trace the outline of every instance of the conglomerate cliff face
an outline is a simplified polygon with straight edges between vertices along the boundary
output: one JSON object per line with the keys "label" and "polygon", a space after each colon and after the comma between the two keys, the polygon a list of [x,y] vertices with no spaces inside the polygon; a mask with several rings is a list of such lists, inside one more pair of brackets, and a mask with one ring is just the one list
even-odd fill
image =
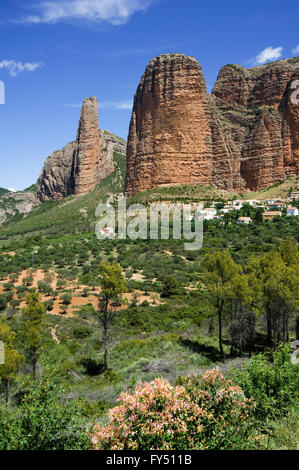
{"label": "conglomerate cliff face", "polygon": [[119,140],[117,148],[121,149],[122,141],[112,134],[99,129],[98,118],[98,100],[94,97],[84,99],[80,118],[76,141],[70,143],[61,150],[55,152],[47,158],[38,181],[38,196],[41,201],[60,199],[70,195],[83,195],[88,193],[114,170],[114,161],[113,157],[117,140]]}
{"label": "conglomerate cliff face", "polygon": [[199,63],[193,58],[178,54],[169,54],[157,57],[150,62],[142,78],[135,97],[128,142],[127,157],[126,194],[131,195],[157,186],[180,184],[207,184],[224,189],[242,192],[246,189],[259,190],[283,180],[287,177],[299,173],[299,105],[293,104],[291,97],[294,92],[292,85],[299,75],[299,60],[291,59],[249,69],[236,65],[229,65],[222,68],[211,95],[207,94],[205,81]]}
{"label": "conglomerate cliff face", "polygon": [[113,152],[109,154],[109,157],[104,158],[104,151],[105,143],[99,132],[98,115],[98,102],[95,96],[84,100],[81,112],[77,137],[77,147],[75,155],[74,168],[74,194],[79,195],[86,194],[113,171]]}
{"label": "conglomerate cliff face", "polygon": [[128,143],[126,188],[128,193],[140,192],[150,188],[167,184],[195,183],[200,180],[207,183],[211,180],[212,172],[211,130],[209,126],[209,113],[206,86],[201,67],[195,59],[178,54],[160,56],[152,60],[149,64],[138,88],[135,99]]}

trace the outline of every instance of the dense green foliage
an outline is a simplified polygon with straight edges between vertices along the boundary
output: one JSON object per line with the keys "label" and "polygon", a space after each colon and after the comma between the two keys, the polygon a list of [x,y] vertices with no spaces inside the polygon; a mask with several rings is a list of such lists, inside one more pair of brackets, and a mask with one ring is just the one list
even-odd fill
{"label": "dense green foliage", "polygon": [[[13,334],[10,349],[25,357],[25,362],[11,365],[9,404],[0,403],[0,431],[5,428],[7,433],[0,441],[0,448],[23,449],[88,448],[87,424],[99,425],[101,430],[107,425],[107,411],[117,405],[117,397],[123,392],[132,396],[139,381],[150,382],[159,377],[172,386],[183,386],[190,403],[204,408],[211,421],[205,423],[204,438],[176,436],[173,442],[165,439],[153,442],[157,447],[183,448],[186,444],[193,448],[291,448],[298,439],[298,377],[298,366],[290,365],[290,350],[279,346],[295,339],[298,314],[298,267],[299,218],[286,216],[263,223],[258,211],[246,206],[226,219],[224,225],[220,220],[204,222],[204,245],[200,251],[185,252],[183,240],[160,241],[97,240],[94,233],[96,204],[105,198],[117,179],[121,191],[121,180],[115,174],[91,194],[80,198],[44,204],[26,218],[3,227],[0,234],[0,315]],[[247,398],[256,400],[257,408],[250,411],[247,421],[236,436],[233,418],[242,412],[242,405],[233,404],[231,398],[217,409],[207,401],[200,401],[200,390],[207,391],[201,377],[209,369],[216,366],[222,370],[226,382],[231,377],[233,386],[240,386]],[[109,369],[105,361],[105,344],[102,321],[107,293],[112,306],[107,337],[109,341]],[[24,307],[36,296],[35,289],[40,295],[32,309],[33,324],[24,318]],[[36,385],[32,385],[32,341],[36,347]],[[239,215],[250,215],[255,222],[248,226],[237,225],[236,220]],[[188,188],[172,188],[170,192],[174,199],[182,200]],[[143,194],[139,198],[164,197],[163,187],[160,193]],[[222,412],[227,414],[228,428],[221,427]],[[292,434],[283,441],[283,429],[290,427]],[[119,298],[125,290],[126,302],[120,310]],[[82,207],[88,210],[88,220],[79,215]],[[213,398],[218,397],[219,387],[211,391]],[[124,172],[124,158],[120,157],[119,164]],[[47,378],[50,384],[40,383],[41,378]],[[231,368],[236,365],[236,375],[232,375]],[[190,194],[196,197],[196,186]],[[5,378],[2,370],[2,392]],[[115,272],[111,267],[120,266]]]}
{"label": "dense green foliage", "polygon": [[297,403],[299,396],[299,365],[293,365],[291,362],[291,351],[288,345],[284,347],[280,345],[273,355],[273,362],[269,362],[269,360],[265,354],[260,354],[254,357],[239,370],[235,370],[234,376],[236,381],[241,387],[247,397],[253,397],[257,405],[256,412],[258,418],[263,422],[268,419],[272,419],[285,414],[292,404]]}
{"label": "dense green foliage", "polygon": [[46,382],[32,386],[31,390],[22,397],[20,405],[16,408],[10,409],[6,407],[0,407],[0,450],[54,450],[87,449],[90,447],[87,430],[80,424],[80,414],[74,406],[58,403],[56,387]]}

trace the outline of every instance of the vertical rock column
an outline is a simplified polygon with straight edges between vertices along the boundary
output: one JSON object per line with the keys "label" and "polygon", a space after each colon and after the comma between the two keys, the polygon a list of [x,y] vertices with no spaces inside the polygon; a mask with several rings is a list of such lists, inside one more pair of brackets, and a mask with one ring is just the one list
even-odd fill
{"label": "vertical rock column", "polygon": [[81,112],[77,137],[78,146],[75,158],[74,167],[74,194],[79,195],[86,194],[95,187],[98,182],[102,164],[102,153],[103,149],[102,142],[100,138],[98,119],[98,102],[96,97],[92,97],[84,100]]}
{"label": "vertical rock column", "polygon": [[169,54],[156,57],[149,63],[139,85],[135,98],[129,134],[127,156],[127,171],[125,189],[127,195],[131,195],[154,187],[180,184],[211,183],[212,173],[212,164],[211,133],[205,80],[200,65],[194,58],[179,54]]}

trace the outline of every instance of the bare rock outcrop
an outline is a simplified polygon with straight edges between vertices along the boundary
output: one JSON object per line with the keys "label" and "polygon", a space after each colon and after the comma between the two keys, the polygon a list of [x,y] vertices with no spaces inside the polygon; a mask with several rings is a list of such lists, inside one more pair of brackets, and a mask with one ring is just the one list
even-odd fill
{"label": "bare rock outcrop", "polygon": [[10,192],[0,197],[0,226],[9,221],[12,217],[22,215],[26,215],[39,206],[40,202],[35,192],[31,191],[21,191],[17,192]]}
{"label": "bare rock outcrop", "polygon": [[76,141],[75,141],[68,144],[61,150],[56,151],[47,158],[41,173],[38,184],[38,196],[42,201],[49,200],[54,200],[63,198],[74,193],[74,180],[73,165],[78,146]]}
{"label": "bare rock outcrop", "polygon": [[79,195],[87,194],[91,190],[111,173],[112,173],[114,168],[113,161],[113,150],[110,145],[105,150],[105,142],[102,135],[99,131],[98,116],[98,102],[95,96],[84,100],[81,112],[77,137],[77,149],[75,153],[74,170],[74,194]]}
{"label": "bare rock outcrop", "polygon": [[107,136],[105,132],[99,129],[98,118],[98,102],[95,96],[84,100],[81,112],[76,140],[68,144],[61,150],[55,152],[47,158],[38,181],[38,196],[41,201],[61,199],[70,195],[83,195],[88,193],[114,170],[114,158],[113,160],[115,145],[110,136]]}
{"label": "bare rock outcrop", "polygon": [[291,99],[293,82],[299,78],[299,59],[290,59],[248,69],[238,65],[227,65],[221,69],[211,95],[207,95],[205,81],[200,66],[196,59],[179,54],[167,54],[153,59],[148,65],[136,93],[130,127],[127,152],[126,195],[132,195],[158,186],[181,184],[207,184],[223,189],[239,191],[263,189],[299,172],[299,105],[295,106]]}
{"label": "bare rock outcrop", "polygon": [[211,130],[209,124],[209,112],[206,85],[200,65],[194,58],[185,56],[181,54],[170,54],[157,57],[150,62],[142,78],[135,97],[128,141],[127,159],[126,194],[134,194],[158,186],[186,183],[192,184],[198,182],[209,183],[212,176],[212,153]]}

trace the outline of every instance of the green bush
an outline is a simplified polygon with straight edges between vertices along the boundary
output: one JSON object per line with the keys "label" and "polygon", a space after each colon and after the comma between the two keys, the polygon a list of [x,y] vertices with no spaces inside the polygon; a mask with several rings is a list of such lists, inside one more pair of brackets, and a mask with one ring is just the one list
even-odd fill
{"label": "green bush", "polygon": [[82,339],[86,338],[91,335],[92,330],[86,327],[78,327],[73,329],[73,334],[76,339]]}
{"label": "green bush", "polygon": [[165,279],[164,283],[163,284],[163,288],[162,297],[166,297],[164,298],[171,297],[172,295],[176,295],[180,294],[181,290],[180,285],[176,278],[174,276],[170,275],[168,275]]}
{"label": "green bush", "polygon": [[51,384],[46,382],[35,385],[31,390],[22,400],[20,406],[15,408],[0,407],[0,446],[1,450],[64,450],[89,449],[88,438],[78,411],[74,406],[61,404],[58,399],[58,390]]}
{"label": "green bush", "polygon": [[65,293],[65,294],[61,296],[62,303],[66,306],[71,304],[72,298],[72,294],[70,293]]}
{"label": "green bush", "polygon": [[0,311],[4,310],[7,306],[7,301],[6,296],[2,295],[0,297]]}
{"label": "green bush", "polygon": [[257,405],[256,414],[260,420],[271,419],[281,416],[287,413],[289,406],[298,400],[299,386],[299,365],[293,365],[291,362],[291,348],[287,345],[280,345],[273,355],[273,362],[270,362],[266,354],[260,354],[252,358],[242,369],[233,371],[235,379],[242,389],[247,397],[253,397]]}

